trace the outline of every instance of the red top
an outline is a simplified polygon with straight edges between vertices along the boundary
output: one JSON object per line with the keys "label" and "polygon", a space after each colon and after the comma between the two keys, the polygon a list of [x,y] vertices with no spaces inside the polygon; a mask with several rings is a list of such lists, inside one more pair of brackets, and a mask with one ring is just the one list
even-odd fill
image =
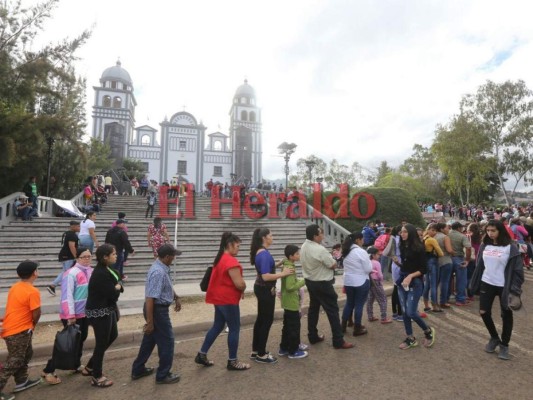
{"label": "red top", "polygon": [[228,270],[232,268],[238,268],[242,278],[243,272],[242,267],[236,258],[225,252],[216,266],[214,266],[206,295],[206,303],[217,305],[238,305],[241,298],[242,292],[235,287],[233,281],[229,275]]}

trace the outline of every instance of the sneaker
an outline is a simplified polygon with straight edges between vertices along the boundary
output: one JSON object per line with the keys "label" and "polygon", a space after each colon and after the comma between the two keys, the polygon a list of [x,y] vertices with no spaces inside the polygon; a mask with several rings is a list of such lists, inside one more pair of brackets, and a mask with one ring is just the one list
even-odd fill
{"label": "sneaker", "polygon": [[156,378],[156,384],[171,384],[176,383],[180,381],[180,375],[178,374],[173,373],[169,372],[166,377],[160,380],[157,380]]}
{"label": "sneaker", "polygon": [[398,322],[403,322],[403,317],[402,315],[398,315],[394,318],[393,319]]}
{"label": "sneaker", "polygon": [[289,354],[288,357],[290,359],[299,359],[304,358],[308,356],[308,352],[307,351],[303,351],[299,350],[292,354]]}
{"label": "sneaker", "polygon": [[266,355],[262,357],[257,355],[255,359],[256,362],[266,364],[272,364],[277,363],[278,359],[271,355],[272,354],[267,353]]}
{"label": "sneaker", "polygon": [[418,345],[416,338],[412,337],[408,337],[400,344],[399,348],[403,350],[415,347]]}
{"label": "sneaker", "polygon": [[250,359],[255,360],[257,357],[257,352],[252,352],[249,357]]}
{"label": "sneaker", "polygon": [[390,318],[387,317],[383,318],[380,320],[381,324],[388,324],[393,322],[394,321]]}
{"label": "sneaker", "polygon": [[299,350],[303,351],[307,351],[309,349],[309,345],[302,343],[300,343],[299,346]]}
{"label": "sneaker", "polygon": [[23,383],[15,386],[13,393],[15,393],[23,391],[37,385],[41,382],[41,379],[39,378],[35,379],[27,379],[26,382]]}
{"label": "sneaker", "polygon": [[485,352],[490,353],[494,353],[496,348],[500,343],[500,342],[499,338],[491,338],[488,343],[485,347]]}
{"label": "sneaker", "polygon": [[500,348],[498,356],[499,359],[504,360],[510,360],[509,350],[508,346],[503,346],[505,345],[500,344]]}
{"label": "sneaker", "polygon": [[423,312],[420,312],[419,314],[421,318],[426,318],[428,317],[427,313]]}
{"label": "sneaker", "polygon": [[423,343],[423,345],[427,348],[428,348],[432,347],[435,341],[436,336],[435,334],[435,330],[433,327],[429,327],[429,332],[424,332],[425,337]]}
{"label": "sneaker", "polygon": [[278,356],[282,357],[285,356],[289,355],[289,352],[286,350],[280,348],[278,351]]}
{"label": "sneaker", "polygon": [[15,398],[16,397],[12,394],[11,394],[0,392],[0,398],[3,400],[14,400]]}
{"label": "sneaker", "polygon": [[49,285],[48,287],[47,285],[47,290],[52,296],[56,296],[56,294],[55,287],[51,285]]}

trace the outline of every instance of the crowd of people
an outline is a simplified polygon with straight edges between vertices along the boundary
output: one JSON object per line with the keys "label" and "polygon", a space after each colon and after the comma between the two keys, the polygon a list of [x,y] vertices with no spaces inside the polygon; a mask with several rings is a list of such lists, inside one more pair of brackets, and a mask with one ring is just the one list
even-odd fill
{"label": "crowd of people", "polygon": [[[423,230],[405,222],[392,228],[381,222],[367,224],[362,231],[352,233],[330,251],[323,245],[324,233],[320,226],[312,224],[305,228],[306,241],[302,244],[288,243],[284,249],[285,259],[275,260],[269,250],[274,242],[273,233],[267,228],[258,228],[253,232],[249,250],[250,263],[257,273],[253,291],[257,300],[257,313],[249,359],[259,364],[276,364],[279,358],[300,359],[310,356],[310,346],[324,341],[326,336],[317,329],[321,310],[325,311],[329,324],[333,349],[353,349],[354,344],[344,339],[348,326],[353,326],[353,337],[369,334],[362,317],[366,306],[368,323],[379,321],[385,325],[396,321],[403,322],[405,337],[399,344],[399,349],[406,350],[419,345],[413,329],[413,322],[420,328],[423,347],[432,347],[436,340],[436,329],[425,321],[425,313],[431,312],[438,316],[452,306],[462,307],[470,305],[475,295],[479,295],[479,313],[490,337],[484,351],[492,353],[498,350],[499,359],[510,360],[509,345],[513,328],[513,311],[520,296],[525,264],[531,247],[529,234],[533,219],[520,215],[509,223],[508,217],[464,225],[457,221],[450,225],[443,222],[431,223]],[[135,252],[128,238],[125,214],[121,213],[106,235],[105,243],[100,244],[95,236],[97,214],[91,210],[82,222],[73,220],[64,234],[58,258],[63,270],[47,289],[55,296],[57,286],[61,286],[60,319],[64,326],[77,325],[81,339],[76,354],[76,372],[88,377],[92,386],[102,389],[113,385],[112,379],[102,373],[105,352],[118,336],[117,321],[121,318],[117,300],[124,291],[124,259]],[[146,322],[139,352],[131,368],[131,378],[135,380],[155,373],[155,383],[164,384],[179,382],[180,374],[172,372],[174,340],[168,309],[181,310],[181,302],[172,285],[169,267],[181,252],[169,243],[169,235],[161,219],[156,217],[147,232],[147,242],[156,257],[147,274],[143,312]],[[209,350],[224,328],[228,329],[228,356],[226,368],[231,371],[247,371],[252,365],[238,358],[240,326],[240,303],[246,289],[242,267],[237,258],[243,241],[232,232],[223,232],[206,293],[206,302],[214,306],[214,320],[195,358],[195,363],[209,368],[215,363],[207,357]],[[38,262],[26,260],[18,265],[17,273],[21,280],[10,288],[1,334],[7,345],[8,357],[0,373],[0,391],[12,375],[15,380],[15,393],[39,384],[40,379],[28,378],[28,366],[32,352],[32,335],[40,316],[40,293],[33,285],[38,276]],[[282,332],[277,354],[267,351],[277,295],[277,281],[281,281],[281,304],[284,311]],[[56,373],[56,361],[52,355],[42,372],[42,379],[53,386],[62,382]],[[95,346],[91,357],[85,366],[81,365],[82,350],[90,325],[94,331]],[[334,284],[336,269],[343,273],[346,301],[341,314]],[[308,292],[307,339],[310,345],[301,342],[301,324],[304,285]],[[392,318],[388,314],[388,307],[383,282],[388,275],[393,279]],[[498,332],[490,310],[497,296],[500,303],[503,331]],[[145,366],[156,344],[159,356],[159,368]],[[374,301],[379,305],[379,317],[374,316]],[[2,400],[13,399],[12,395],[2,393]],[[297,265],[301,265],[302,280],[298,278]],[[418,311],[421,298],[424,304],[424,312]],[[96,266],[92,266],[92,255],[96,254]],[[450,303],[453,294],[455,303]]]}

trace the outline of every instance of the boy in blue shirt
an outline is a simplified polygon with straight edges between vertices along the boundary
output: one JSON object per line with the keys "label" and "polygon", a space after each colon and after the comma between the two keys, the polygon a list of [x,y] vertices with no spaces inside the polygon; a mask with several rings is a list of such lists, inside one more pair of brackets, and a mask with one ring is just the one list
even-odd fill
{"label": "boy in blue shirt", "polygon": [[308,352],[300,349],[300,331],[301,327],[300,318],[300,300],[299,291],[305,284],[305,279],[297,279],[295,269],[295,262],[300,260],[300,255],[298,246],[292,245],[286,245],[284,252],[287,259],[283,261],[283,269],[293,269],[293,273],[282,278],[281,289],[281,301],[284,312],[282,338],[278,355],[283,356],[288,355],[288,358],[293,359],[304,358],[308,356]]}

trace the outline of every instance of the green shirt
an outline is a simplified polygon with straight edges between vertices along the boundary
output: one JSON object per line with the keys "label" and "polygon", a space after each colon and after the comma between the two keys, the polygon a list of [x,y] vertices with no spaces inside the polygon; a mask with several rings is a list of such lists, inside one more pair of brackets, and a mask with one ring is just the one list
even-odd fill
{"label": "green shirt", "polygon": [[[283,277],[281,281],[281,300],[282,308],[286,310],[293,311],[299,311],[300,306],[300,302],[299,289],[305,285],[305,279],[297,279],[295,270],[294,273],[290,275]],[[295,268],[294,263],[288,260],[284,260],[283,263],[284,268]]]}

